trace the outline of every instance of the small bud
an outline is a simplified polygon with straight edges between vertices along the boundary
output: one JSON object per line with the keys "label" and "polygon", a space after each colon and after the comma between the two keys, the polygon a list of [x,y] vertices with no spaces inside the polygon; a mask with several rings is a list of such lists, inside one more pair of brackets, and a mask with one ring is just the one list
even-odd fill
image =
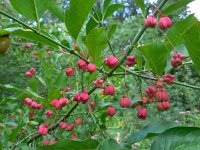
{"label": "small bud", "polygon": [[170,74],[165,74],[163,77],[165,83],[169,84],[170,85],[174,83],[174,80],[175,76]]}
{"label": "small bud", "polygon": [[93,82],[96,87],[98,88],[102,88],[104,81],[100,78],[99,78]]}
{"label": "small bud", "polygon": [[140,119],[146,119],[148,112],[147,114],[147,109],[142,107],[143,108],[139,108],[137,113],[137,117]]}
{"label": "small bud", "polygon": [[125,97],[121,98],[120,102],[120,106],[123,108],[130,108],[131,102],[129,98],[128,98]]}
{"label": "small bud", "polygon": [[170,18],[166,16],[162,17],[161,17],[158,22],[159,27],[162,31],[163,30],[167,28],[170,28],[172,26],[172,22]]}
{"label": "small bud", "polygon": [[31,78],[33,76],[31,72],[29,71],[28,70],[25,74],[25,75],[27,78]]}
{"label": "small bud", "polygon": [[47,110],[45,113],[45,114],[47,117],[51,117],[53,114],[54,113],[50,110]]}
{"label": "small bud", "polygon": [[82,59],[78,61],[77,64],[80,70],[86,70],[88,65],[87,64],[84,60],[82,60]]}
{"label": "small bud", "polygon": [[157,82],[156,83],[156,88],[161,89],[164,87],[164,83],[159,81]]}
{"label": "small bud", "polygon": [[60,122],[59,125],[60,129],[65,129],[67,127],[67,123],[63,122]]}
{"label": "small bud", "polygon": [[88,64],[87,69],[87,71],[90,73],[94,73],[92,72],[96,71],[97,68],[95,64]]}
{"label": "small bud", "polygon": [[74,128],[75,127],[74,124],[67,124],[66,130],[68,131],[72,131]]}
{"label": "small bud", "polygon": [[67,67],[65,71],[67,76],[74,76],[75,72],[76,71],[72,68],[68,67],[68,69]]}
{"label": "small bud", "polygon": [[145,25],[148,29],[148,27],[154,28],[156,26],[157,20],[155,17],[156,16],[150,15],[152,16],[148,16],[145,20]]}
{"label": "small bud", "polygon": [[115,115],[116,110],[115,109],[113,106],[109,106],[107,110],[107,114],[112,117],[114,115]]}
{"label": "small bud", "polygon": [[154,87],[150,86],[148,86],[145,91],[146,93],[149,97],[153,97],[156,93],[156,89]]}
{"label": "small bud", "polygon": [[81,125],[82,123],[82,119],[81,118],[77,118],[76,121],[76,122],[77,125]]}
{"label": "small bud", "polygon": [[115,94],[115,90],[114,86],[110,85],[107,85],[104,89],[104,95],[111,95],[111,96]]}
{"label": "small bud", "polygon": [[110,56],[104,60],[104,62],[108,67],[112,69],[113,68],[117,66],[119,62],[117,58],[112,55],[113,56]]}
{"label": "small bud", "polygon": [[129,67],[135,65],[136,64],[136,60],[135,56],[127,56],[126,63]]}
{"label": "small bud", "polygon": [[160,90],[162,91],[157,91],[155,96],[157,101],[160,102],[164,101],[168,101],[169,97],[166,91],[164,90]]}

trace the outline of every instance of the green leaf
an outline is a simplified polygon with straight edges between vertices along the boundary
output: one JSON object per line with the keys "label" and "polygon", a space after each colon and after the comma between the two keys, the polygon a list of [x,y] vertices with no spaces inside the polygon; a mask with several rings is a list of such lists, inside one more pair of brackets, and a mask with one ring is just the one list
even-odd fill
{"label": "green leaf", "polygon": [[67,140],[61,140],[57,142],[57,143],[53,145],[43,146],[38,147],[38,150],[59,150],[63,149],[63,150],[67,148],[70,148],[70,150],[76,150],[80,149],[84,150],[88,149],[93,150],[91,149],[96,149],[99,143],[97,140],[90,139],[88,140],[83,141]]}
{"label": "green leaf", "polygon": [[51,101],[54,99],[56,99],[60,97],[61,96],[60,92],[61,93],[59,89],[55,89],[50,92],[48,92],[47,100],[50,102]]}
{"label": "green leaf", "polygon": [[18,36],[23,37],[36,41],[50,46],[58,49],[58,45],[55,44],[51,41],[50,41],[47,39],[31,31],[31,30],[22,29],[20,30],[15,30],[14,32],[10,33]]}
{"label": "green leaf", "polygon": [[64,18],[64,11],[62,7],[61,8],[61,4],[57,3],[56,3],[52,1],[53,2],[50,2],[48,6],[48,10],[53,14],[59,19],[60,19],[63,23],[65,19]]}
{"label": "green leaf", "polygon": [[88,54],[87,53],[87,48],[85,44],[85,39],[86,41],[85,37],[86,38],[83,33],[84,32],[81,32],[78,37],[76,43],[77,41],[78,46],[81,51],[83,51],[84,55]]}
{"label": "green leaf", "polygon": [[196,19],[194,16],[195,15],[190,15],[184,20],[180,21],[176,23],[170,28],[168,29],[166,33],[168,37],[174,46],[176,46],[182,43],[183,38],[183,34],[190,28]]}
{"label": "green leaf", "polygon": [[0,37],[5,35],[9,35],[7,34],[11,33],[3,29],[0,29]]}
{"label": "green leaf", "polygon": [[144,0],[137,0],[135,1],[142,11],[143,14],[145,14],[145,5]]}
{"label": "green leaf", "polygon": [[179,124],[173,122],[169,122],[163,123],[155,122],[157,123],[154,123],[145,127],[141,130],[135,133],[134,133],[128,137],[127,142],[127,143],[132,144],[142,140],[146,138],[153,137],[153,136],[157,136],[161,133],[170,128],[172,128],[178,126]]}
{"label": "green leaf", "polygon": [[[42,43],[50,46],[51,47],[55,47],[53,48],[59,49],[58,45],[55,44],[51,41],[50,41],[47,39],[39,35],[28,29],[24,29],[17,27],[18,28],[14,27],[16,28],[8,28],[0,30],[0,33],[3,32],[9,33],[10,35],[14,35],[26,38]],[[51,37],[46,33],[42,33],[51,38],[53,37]]]}
{"label": "green leaf", "polygon": [[87,34],[99,24],[93,19],[95,18],[91,17],[86,26],[86,34]]}
{"label": "green leaf", "polygon": [[156,41],[155,42],[148,45],[143,46],[139,47],[138,48],[139,52],[140,50],[143,55],[144,55],[148,62],[150,66],[154,73],[157,73],[155,74],[160,75],[163,71],[165,68],[167,64],[167,59],[170,52],[163,43],[159,40],[158,40]]}
{"label": "green leaf", "polygon": [[39,99],[37,100],[41,102],[41,101],[45,99],[39,95],[31,89],[30,88],[26,88],[28,89],[24,90],[26,93],[32,96],[37,99]]}
{"label": "green leaf", "polygon": [[31,79],[27,82],[30,84],[28,84],[31,89],[35,92],[37,92],[35,93],[39,92],[39,87],[40,85],[38,80],[34,78]]}
{"label": "green leaf", "polygon": [[136,65],[139,70],[142,70],[142,57],[141,56],[136,54],[136,56],[135,54],[137,64]]}
{"label": "green leaf", "polygon": [[104,19],[105,19],[111,15],[116,11],[119,9],[124,7],[124,5],[122,4],[113,4],[109,6],[106,10],[104,14],[103,20]]}
{"label": "green leaf", "polygon": [[103,11],[104,13],[110,4],[112,0],[104,0],[103,9]]}
{"label": "green leaf", "polygon": [[105,28],[98,28],[96,29],[96,28],[94,29],[87,35],[86,40],[86,45],[88,49],[89,53],[89,54],[92,58],[94,64],[95,63],[98,67],[102,62],[102,58],[100,58],[101,52],[104,47],[107,43],[108,37],[107,39],[107,35],[105,31]]}
{"label": "green leaf", "polygon": [[109,29],[108,32],[108,36],[110,39],[112,35],[113,35],[117,28],[117,24],[112,24]]}
{"label": "green leaf", "polygon": [[19,134],[20,131],[24,125],[25,124],[19,124],[16,128],[12,130],[12,132],[9,136],[9,141],[14,141],[14,137],[15,138],[17,134]]}
{"label": "green leaf", "polygon": [[56,78],[54,82],[53,81],[54,88],[59,89],[64,89],[62,88],[66,87],[67,83],[67,81],[69,78],[68,79],[64,71],[63,71],[59,73]]}
{"label": "green leaf", "polygon": [[196,21],[187,32],[186,31],[183,37],[184,39],[184,43],[188,51],[189,55],[191,58],[195,66],[199,72],[200,74],[200,48],[199,50],[200,42],[200,22],[198,21]]}
{"label": "green leaf", "polygon": [[188,6],[186,5],[193,1],[195,0],[179,0],[170,5],[162,11],[163,14],[168,15],[178,10],[183,7],[184,7]]}
{"label": "green leaf", "polygon": [[132,147],[129,145],[125,144],[121,143],[123,144],[119,144],[113,139],[107,139],[105,140],[101,143],[97,149],[98,150],[117,150],[124,149],[122,150],[129,149]]}
{"label": "green leaf", "polygon": [[45,81],[44,80],[41,76],[36,76],[37,79],[46,87],[47,86]]}
{"label": "green leaf", "polygon": [[80,32],[83,25],[95,2],[95,0],[87,0],[87,2],[84,1],[86,0],[70,0],[70,7],[66,9],[65,16],[65,24],[67,29],[74,39],[77,39],[78,35]]}
{"label": "green leaf", "polygon": [[44,99],[44,98],[40,96],[29,88],[25,89],[23,89],[20,87],[15,85],[9,84],[4,85],[0,84],[0,88],[6,89],[6,90],[18,93],[22,94],[20,93],[22,93],[26,94],[39,100],[40,101]]}
{"label": "green leaf", "polygon": [[[196,147],[196,150],[197,150],[199,146],[200,136],[200,128],[194,127],[174,127],[176,128],[172,128],[168,130],[167,130],[158,136],[151,146],[151,150],[175,150],[190,149],[190,147]],[[194,145],[195,143],[196,145],[196,146]]]}
{"label": "green leaf", "polygon": [[0,88],[1,88],[14,92],[19,93],[23,92],[23,89],[22,89],[18,86],[10,84],[8,84],[4,85],[0,84]]}
{"label": "green leaf", "polygon": [[26,17],[33,20],[38,21],[38,20],[44,13],[47,9],[48,3],[51,1],[49,0],[10,0],[11,5],[12,5],[17,12]]}

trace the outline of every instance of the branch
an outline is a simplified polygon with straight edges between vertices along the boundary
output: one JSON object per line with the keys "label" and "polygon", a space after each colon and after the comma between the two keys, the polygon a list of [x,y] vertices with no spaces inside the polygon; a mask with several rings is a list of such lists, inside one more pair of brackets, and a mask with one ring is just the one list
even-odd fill
{"label": "branch", "polygon": [[[105,80],[108,77],[112,76],[112,75],[116,69],[120,67],[120,66],[125,60],[127,56],[131,53],[134,48],[135,45],[140,39],[146,30],[146,28],[144,25],[143,27],[140,31],[135,37],[129,49],[126,53],[124,57],[121,60],[119,64],[106,75],[104,77]],[[15,18],[4,12],[0,10],[0,13],[10,18],[35,32],[35,33],[40,35],[54,43],[60,46],[76,56],[82,59],[84,58],[76,53],[71,49],[70,49],[59,43],[53,40],[47,36],[41,33],[42,34],[37,33],[39,32],[33,28],[30,27],[26,24]],[[64,116],[60,119],[54,124],[48,128],[48,131],[54,130],[57,126],[58,127],[60,122],[64,120],[64,119],[69,117],[71,113],[75,110],[78,105],[78,103],[75,103],[69,110],[66,114],[65,116]],[[40,134],[36,133],[27,141],[28,144],[35,140],[41,136]],[[160,4],[158,8],[161,9],[168,0],[163,0],[161,4]],[[95,91],[96,89],[96,87],[93,87],[88,93],[89,95]],[[154,14],[155,16],[157,13],[157,11],[155,11]],[[84,59],[87,63],[88,61],[85,60],[86,59]]]}
{"label": "branch", "polygon": [[[141,78],[146,79],[157,81],[159,81],[155,78],[142,75],[139,74],[132,71],[128,69],[123,66],[120,66],[121,69],[126,70],[126,72],[130,74]],[[175,81],[174,84],[187,87],[194,89],[200,90],[200,87],[188,84]],[[112,74],[115,75],[124,75],[124,73],[114,73],[116,74]]]}
{"label": "branch", "polygon": [[[49,37],[37,30],[31,27],[23,22],[12,16],[1,10],[0,9],[0,14],[1,14],[17,22],[27,28],[31,30],[35,33],[43,37],[48,40],[64,49],[71,54],[75,55],[76,56],[81,59],[82,59],[86,62],[89,63],[89,61],[74,51],[74,50],[67,47],[60,43],[55,41]],[[100,72],[102,72],[102,70],[98,68],[96,69]]]}

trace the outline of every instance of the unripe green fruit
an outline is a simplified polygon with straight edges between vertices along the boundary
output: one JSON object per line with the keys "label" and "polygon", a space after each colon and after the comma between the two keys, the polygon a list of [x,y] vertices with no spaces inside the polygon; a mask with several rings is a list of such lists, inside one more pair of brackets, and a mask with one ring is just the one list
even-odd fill
{"label": "unripe green fruit", "polygon": [[0,53],[2,53],[6,52],[10,44],[10,40],[8,36],[4,36],[0,37]]}

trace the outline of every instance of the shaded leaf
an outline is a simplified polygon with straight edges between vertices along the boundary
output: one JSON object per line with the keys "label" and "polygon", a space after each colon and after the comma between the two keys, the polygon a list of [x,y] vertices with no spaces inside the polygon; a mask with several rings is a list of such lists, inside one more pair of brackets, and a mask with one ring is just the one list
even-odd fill
{"label": "shaded leaf", "polygon": [[186,31],[183,37],[184,39],[184,43],[193,62],[198,71],[200,72],[200,47],[199,49],[200,41],[200,22],[196,21],[187,32]]}
{"label": "shaded leaf", "polygon": [[103,9],[103,11],[104,13],[110,4],[112,0],[104,0]]}
{"label": "shaded leaf", "polygon": [[98,25],[98,22],[95,21],[93,17],[91,17],[86,26],[86,34],[87,34]]}
{"label": "shaded leaf", "polygon": [[200,128],[194,127],[176,127],[167,130],[158,136],[151,146],[151,150],[175,150],[190,149],[190,147],[198,149],[199,145],[200,137]]}
{"label": "shaded leaf", "polygon": [[35,92],[38,92],[39,90],[39,85],[40,85],[38,80],[34,78],[31,79],[27,82],[30,84],[28,84],[31,89]]}
{"label": "shaded leaf", "polygon": [[63,149],[63,150],[67,148],[70,148],[70,150],[76,150],[81,149],[83,150],[86,149],[84,150],[88,149],[93,150],[91,149],[96,149],[99,143],[98,141],[91,139],[89,140],[82,141],[68,140],[61,140],[57,142],[57,143],[53,145],[43,146],[38,147],[38,150],[56,150],[61,149],[59,150]]}
{"label": "shaded leaf", "polygon": [[48,3],[51,1],[49,0],[10,0],[11,5],[12,5],[17,12],[26,17],[33,20],[38,21],[38,20],[44,13],[47,9]]}
{"label": "shaded leaf", "polygon": [[124,149],[122,150],[129,149],[131,148],[131,146],[127,144],[123,144],[122,142],[122,144],[118,144],[114,139],[107,139],[105,140],[101,143],[97,149],[98,150],[112,150],[110,149],[115,150],[117,150]]}
{"label": "shaded leaf", "polygon": [[194,16],[195,15],[190,15],[184,20],[180,21],[176,23],[170,28],[168,29],[166,33],[168,37],[174,46],[181,44],[183,40],[183,33],[184,33],[191,27],[193,23],[196,19]]}
{"label": "shaded leaf", "polygon": [[178,10],[183,7],[184,7],[188,6],[186,5],[193,1],[195,0],[179,0],[170,5],[162,11],[163,14],[168,15]]}
{"label": "shaded leaf", "polygon": [[95,62],[98,67],[102,62],[102,58],[100,57],[101,53],[101,52],[106,44],[107,44],[107,35],[105,31],[105,28],[98,28],[96,29],[96,28],[94,29],[87,35],[86,40],[86,45],[88,49],[90,55],[92,58],[94,64]]}
{"label": "shaded leaf", "polygon": [[62,7],[61,8],[61,4],[57,3],[56,3],[52,1],[53,2],[50,2],[48,6],[48,10],[53,14],[59,19],[60,19],[63,23],[65,19],[64,18],[64,11]]}
{"label": "shaded leaf", "polygon": [[16,136],[20,131],[24,125],[25,124],[20,124],[15,128],[13,129],[11,134],[9,136],[9,140],[12,141],[13,141]]}
{"label": "shaded leaf", "polygon": [[135,1],[142,11],[143,14],[145,14],[145,5],[144,0],[137,0]]}
{"label": "shaded leaf", "polygon": [[124,7],[124,5],[122,4],[113,4],[109,6],[106,10],[104,14],[103,20],[104,19],[105,19],[111,15],[116,11],[119,9]]}
{"label": "shaded leaf", "polygon": [[87,2],[86,2],[83,0],[70,0],[70,7],[66,9],[65,16],[65,24],[67,29],[74,39],[77,39],[79,32],[80,32],[83,25],[95,2],[95,0],[87,0]]}
{"label": "shaded leaf", "polygon": [[173,122],[169,122],[163,123],[155,122],[157,123],[154,123],[145,127],[141,130],[135,133],[134,133],[128,137],[127,142],[127,143],[132,144],[142,140],[146,138],[153,137],[153,136],[157,136],[161,133],[170,128],[172,128],[180,125],[178,124]]}
{"label": "shaded leaf", "polygon": [[167,59],[170,52],[163,43],[159,40],[156,41],[151,44],[150,44],[143,46],[138,47],[138,50],[144,55],[148,62],[150,66],[154,73],[157,73],[155,74],[160,75],[164,70],[167,64]]}
{"label": "shaded leaf", "polygon": [[117,28],[117,24],[112,24],[109,29],[108,32],[108,38],[112,38],[110,37],[113,35]]}

